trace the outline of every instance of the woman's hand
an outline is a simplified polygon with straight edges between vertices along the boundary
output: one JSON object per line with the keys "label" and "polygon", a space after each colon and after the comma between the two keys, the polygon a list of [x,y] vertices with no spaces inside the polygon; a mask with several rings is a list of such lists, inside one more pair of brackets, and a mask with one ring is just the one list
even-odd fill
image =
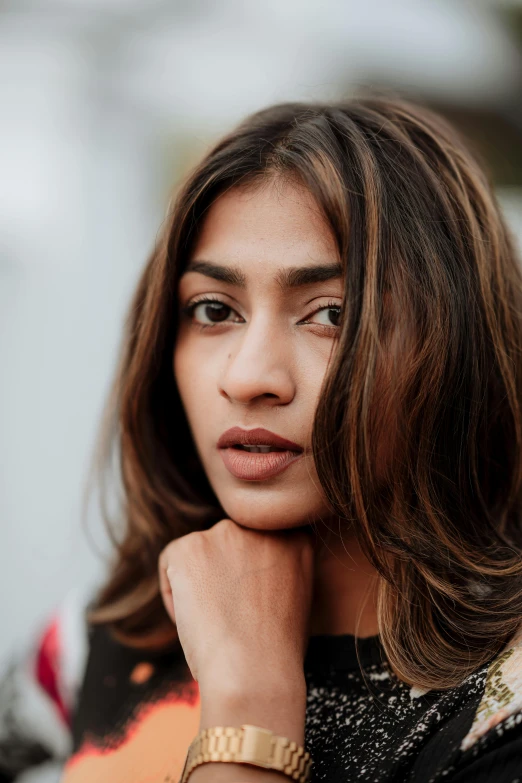
{"label": "woman's hand", "polygon": [[264,726],[302,743],[306,697],[303,663],[308,637],[308,625],[313,581],[313,549],[311,535],[303,530],[264,532],[242,528],[229,519],[224,519],[206,531],[192,533],[170,542],[159,557],[160,585],[165,606],[177,628],[181,644],[193,676],[199,683],[202,712],[202,727],[247,722]]}

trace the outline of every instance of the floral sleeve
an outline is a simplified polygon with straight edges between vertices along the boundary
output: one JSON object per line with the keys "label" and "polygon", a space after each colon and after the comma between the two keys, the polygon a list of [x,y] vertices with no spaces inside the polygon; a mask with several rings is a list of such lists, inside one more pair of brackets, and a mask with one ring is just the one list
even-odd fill
{"label": "floral sleeve", "polygon": [[60,764],[69,756],[72,740],[71,729],[76,700],[86,662],[88,642],[85,614],[88,597],[86,591],[71,590],[42,628],[38,629],[27,648],[10,654],[0,664],[0,783],[14,781],[19,774],[48,760],[53,760]]}

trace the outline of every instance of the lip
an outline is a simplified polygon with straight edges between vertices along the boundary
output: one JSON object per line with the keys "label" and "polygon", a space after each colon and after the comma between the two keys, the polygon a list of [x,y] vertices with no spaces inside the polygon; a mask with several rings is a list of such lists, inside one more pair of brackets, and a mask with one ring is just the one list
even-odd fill
{"label": "lip", "polygon": [[[250,430],[245,430],[239,427],[234,427],[222,434],[217,445],[225,466],[233,476],[240,479],[252,481],[261,481],[278,475],[303,456],[303,448],[295,443],[263,428],[257,428]],[[235,448],[238,445],[263,445],[274,446],[282,451],[261,453],[251,453]]]}
{"label": "lip", "polygon": [[220,449],[232,447],[239,444],[252,446],[259,445],[268,445],[300,453],[304,450],[301,446],[272,432],[260,427],[249,430],[236,426],[224,432],[219,439],[217,446]]}

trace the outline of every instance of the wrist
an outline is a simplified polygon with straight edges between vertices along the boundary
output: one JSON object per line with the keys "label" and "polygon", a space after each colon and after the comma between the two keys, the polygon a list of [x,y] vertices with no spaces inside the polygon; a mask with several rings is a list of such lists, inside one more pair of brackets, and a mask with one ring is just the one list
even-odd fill
{"label": "wrist", "polygon": [[235,679],[207,681],[202,689],[200,684],[200,730],[217,726],[240,726],[244,724],[250,724],[271,730],[275,734],[284,736],[300,745],[304,744],[304,732],[306,705],[306,684],[303,676],[301,680],[294,675],[293,681],[287,678],[258,681],[253,678],[245,682]]}
{"label": "wrist", "polygon": [[303,661],[287,652],[263,657],[256,656],[252,651],[245,651],[229,645],[226,651],[213,657],[198,668],[198,681],[200,692],[211,697],[234,697],[241,694],[250,693],[256,696],[264,692],[288,692],[292,694],[306,689],[303,665]]}

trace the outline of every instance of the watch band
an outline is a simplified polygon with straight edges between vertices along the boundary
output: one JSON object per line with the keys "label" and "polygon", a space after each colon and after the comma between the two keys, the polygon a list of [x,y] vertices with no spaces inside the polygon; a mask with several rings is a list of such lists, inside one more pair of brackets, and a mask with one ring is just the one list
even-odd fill
{"label": "watch band", "polygon": [[229,762],[249,764],[280,772],[300,783],[309,783],[310,779],[312,761],[309,753],[302,747],[284,737],[274,735],[271,731],[251,725],[245,724],[240,727],[214,727],[203,730],[198,734],[189,747],[180,783],[186,783],[192,771],[199,765],[210,762]]}

